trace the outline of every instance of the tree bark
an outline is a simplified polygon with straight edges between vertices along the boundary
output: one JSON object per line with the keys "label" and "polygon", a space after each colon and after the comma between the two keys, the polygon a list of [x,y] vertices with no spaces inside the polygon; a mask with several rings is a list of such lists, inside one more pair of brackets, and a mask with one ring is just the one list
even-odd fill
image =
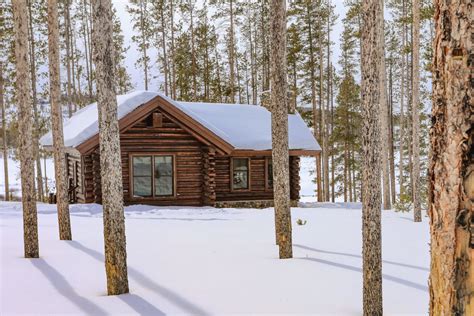
{"label": "tree bark", "polygon": [[474,315],[474,267],[473,263],[474,243],[474,111],[472,80],[472,57],[474,53],[472,38],[472,8],[468,2],[459,0],[435,0],[435,29],[433,69],[433,104],[430,137],[432,152],[429,169],[430,187],[429,191],[430,203],[429,211],[431,231],[431,264],[429,284],[430,288],[430,315]]}
{"label": "tree bark", "polygon": [[48,46],[50,90],[51,114],[53,142],[53,148],[56,188],[58,218],[59,228],[59,236],[61,240],[71,240],[72,238],[70,222],[69,205],[67,189],[68,184],[66,174],[67,167],[65,159],[62,114],[60,99],[60,59],[58,12],[58,5],[57,0],[48,0]]}
{"label": "tree bark", "polygon": [[412,8],[413,18],[413,35],[412,44],[413,58],[412,79],[412,90],[413,94],[412,101],[412,141],[413,163],[413,170],[412,174],[413,180],[413,197],[414,219],[415,222],[422,222],[421,212],[420,189],[420,159],[419,154],[420,150],[419,145],[420,141],[419,136],[419,115],[418,110],[420,101],[419,98],[419,90],[420,72],[419,68],[420,34],[420,0],[413,0]]}
{"label": "tree bark", "polygon": [[165,95],[168,97],[169,93],[168,86],[169,88],[168,79],[168,59],[166,45],[166,26],[164,13],[165,7],[165,1],[160,1],[160,18],[161,22],[162,44],[162,48],[164,68],[164,76],[165,80],[164,84],[165,88]]}
{"label": "tree bark", "polygon": [[24,237],[24,253],[26,258],[39,258],[39,253],[37,215],[37,208],[35,198],[35,181],[34,172],[35,168],[33,150],[33,122],[31,92],[31,79],[29,75],[28,44],[28,26],[27,4],[25,0],[12,1],[14,27],[16,71],[16,79],[19,84],[17,88],[17,98],[19,114],[19,127],[20,137],[19,142],[22,196]]}
{"label": "tree bark", "polygon": [[6,126],[6,114],[4,96],[4,88],[3,69],[3,65],[0,61],[0,104],[2,111],[2,135],[4,166],[5,197],[4,201],[9,201],[10,199],[9,187],[8,168],[8,150]]}
{"label": "tree bark", "polygon": [[393,100],[393,73],[392,69],[393,65],[392,61],[394,60],[390,56],[389,77],[389,154],[390,174],[391,202],[395,204],[396,198],[396,189],[395,166],[394,141],[394,137]]}
{"label": "tree bark", "polygon": [[271,87],[272,147],[273,174],[274,184],[274,200],[277,238],[280,259],[292,258],[292,236],[289,181],[289,164],[288,131],[287,82],[286,39],[286,0],[271,0],[270,25],[271,39],[270,52],[271,73],[270,77]]}
{"label": "tree bark", "polygon": [[[399,125],[400,125],[399,154],[399,192],[401,198],[405,193],[404,184],[405,186],[404,175],[404,154],[405,132],[405,98],[406,90],[405,92],[406,78],[406,64],[405,53],[404,51],[406,46],[407,40],[406,28],[405,24],[402,24],[403,29],[402,32],[402,47],[401,66],[401,70],[400,111],[400,120]],[[402,0],[402,16],[405,21],[406,15],[405,0]]]}
{"label": "tree bark", "polygon": [[234,33],[234,19],[233,0],[230,0],[229,3],[230,24],[229,35],[229,58],[230,80],[230,94],[231,100],[230,98],[230,103],[235,103],[235,60],[234,62],[235,57],[234,56],[235,52]]}
{"label": "tree bark", "polygon": [[144,74],[144,78],[145,90],[148,90],[148,60],[147,51],[146,44],[147,46],[146,40],[147,42],[146,36],[147,30],[145,30],[145,18],[146,6],[147,2],[143,0],[140,0],[140,27],[142,34],[142,40],[143,58]]}
{"label": "tree bark", "polygon": [[27,2],[28,6],[29,22],[28,21],[29,34],[29,38],[30,46],[29,44],[30,60],[30,71],[32,94],[33,112],[34,118],[33,141],[33,150],[36,167],[36,180],[37,200],[42,202],[44,198],[43,183],[42,171],[41,165],[39,145],[39,118],[37,96],[37,83],[36,76],[37,72],[35,50],[35,40],[33,32],[33,24],[32,5],[31,0]]}
{"label": "tree bark", "polygon": [[65,0],[64,16],[65,24],[65,33],[66,51],[66,55],[65,57],[66,61],[67,83],[66,88],[67,96],[67,100],[68,116],[71,117],[73,113],[72,107],[72,103],[71,80],[71,69],[70,46],[70,31],[69,33],[70,25],[70,11],[69,7],[70,5],[69,0]]}
{"label": "tree bark", "polygon": [[380,54],[381,26],[382,13],[380,0],[362,0],[362,13],[363,23],[362,27],[361,76],[361,83],[363,129],[362,133],[363,177],[362,197],[363,205],[363,307],[364,315],[383,315],[382,296],[381,231],[381,190],[380,186],[381,172],[380,145],[380,90],[381,58]]}
{"label": "tree bark", "polygon": [[112,9],[111,0],[93,0],[93,32],[94,58],[96,69],[96,76],[98,100],[100,155],[102,196],[104,228],[105,262],[107,278],[107,289],[109,295],[116,295],[130,292],[128,288],[125,224],[123,200],[122,173],[116,92],[114,56]]}
{"label": "tree bark", "polygon": [[389,165],[388,156],[389,158],[389,140],[388,117],[388,106],[386,92],[386,78],[385,55],[384,16],[384,0],[380,0],[381,12],[380,38],[379,44],[380,54],[380,108],[381,138],[381,150],[380,154],[382,158],[381,158],[383,190],[383,209],[387,210],[391,209]]}

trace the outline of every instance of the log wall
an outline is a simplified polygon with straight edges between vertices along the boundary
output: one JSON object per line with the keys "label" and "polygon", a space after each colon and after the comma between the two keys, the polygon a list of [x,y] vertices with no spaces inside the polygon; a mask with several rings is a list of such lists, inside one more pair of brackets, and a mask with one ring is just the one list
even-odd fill
{"label": "log wall", "polygon": [[[123,178],[124,200],[125,204],[184,205],[194,206],[211,205],[218,201],[273,200],[273,189],[265,187],[266,175],[266,156],[250,157],[250,190],[242,191],[231,191],[231,157],[216,154],[215,149],[204,145],[172,119],[157,110],[120,135]],[[175,195],[171,197],[151,198],[141,198],[132,196],[130,168],[131,155],[147,155],[160,154],[174,155],[175,171]],[[90,154],[80,157],[70,157],[67,162],[78,162],[82,173],[80,191],[77,195],[80,203],[101,203],[101,195],[100,158],[98,145]],[[292,200],[299,200],[299,157],[290,157],[290,196]],[[156,115],[160,113],[159,120]]]}

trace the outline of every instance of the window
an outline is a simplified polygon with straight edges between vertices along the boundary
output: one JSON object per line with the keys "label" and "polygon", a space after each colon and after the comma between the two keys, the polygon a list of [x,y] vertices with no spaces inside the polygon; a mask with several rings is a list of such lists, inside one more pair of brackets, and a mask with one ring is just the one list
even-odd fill
{"label": "window", "polygon": [[271,158],[267,158],[266,161],[266,188],[269,189],[273,188],[273,167]]}
{"label": "window", "polygon": [[168,196],[173,195],[173,156],[155,156],[155,170],[154,174],[155,184],[155,196]]}
{"label": "window", "polygon": [[174,196],[174,161],[173,156],[151,155],[149,156],[133,156],[132,160],[133,196],[136,197],[153,197]]}
{"label": "window", "polygon": [[234,158],[232,161],[232,190],[244,190],[249,189],[249,158]]}

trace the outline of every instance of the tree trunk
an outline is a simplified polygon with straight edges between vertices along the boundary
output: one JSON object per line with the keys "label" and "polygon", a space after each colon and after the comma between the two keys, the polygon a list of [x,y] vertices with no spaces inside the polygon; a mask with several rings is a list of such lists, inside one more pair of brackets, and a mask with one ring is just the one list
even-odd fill
{"label": "tree trunk", "polygon": [[395,167],[394,140],[393,107],[393,84],[392,57],[390,57],[389,76],[389,153],[390,173],[390,177],[391,199],[392,203],[395,203],[396,199],[396,186],[395,171]]}
{"label": "tree trunk", "polygon": [[36,78],[37,70],[36,64],[35,45],[35,40],[33,32],[33,22],[32,7],[31,0],[28,0],[28,11],[29,17],[28,21],[29,33],[29,40],[30,44],[29,48],[30,56],[30,72],[32,92],[33,113],[34,117],[33,142],[33,149],[36,168],[36,178],[37,200],[42,202],[44,198],[43,183],[41,163],[39,149],[39,118],[37,96],[37,82]]}
{"label": "tree trunk", "polygon": [[169,87],[168,80],[168,59],[166,47],[166,30],[165,28],[166,26],[164,14],[165,7],[164,6],[164,1],[160,1],[160,16],[161,22],[162,44],[162,48],[164,68],[164,72],[165,84],[164,82],[165,90],[165,95],[168,96],[169,94],[168,85]]}
{"label": "tree trunk", "polygon": [[70,46],[70,38],[69,40],[70,34],[69,30],[70,28],[70,11],[69,7],[70,5],[69,0],[65,0],[64,18],[65,20],[65,33],[66,51],[66,55],[65,57],[66,61],[67,83],[66,88],[67,86],[67,100],[68,116],[71,117],[73,113],[72,106],[72,102],[71,79],[71,69]]}
{"label": "tree trunk", "polygon": [[380,49],[382,12],[380,0],[362,0],[362,6],[363,26],[362,24],[361,79],[362,110],[363,124],[362,134],[363,176],[363,186],[362,190],[363,210],[363,305],[364,315],[383,315],[382,298],[382,271],[381,248],[381,190],[380,186],[381,172],[380,145],[380,86],[381,62]]}
{"label": "tree trunk", "polygon": [[[406,72],[406,66],[407,68],[404,49],[405,50],[407,40],[406,29],[406,25],[402,24],[403,28],[402,35],[402,46],[401,67],[401,71],[400,110],[400,120],[399,124],[400,128],[399,151],[399,187],[400,185],[399,193],[401,198],[405,194],[404,183],[404,159],[405,125],[405,98],[406,90],[405,92],[406,78],[405,76]],[[405,0],[402,0],[402,16],[404,20],[406,16]]]}
{"label": "tree trunk", "polygon": [[429,169],[430,185],[430,207],[429,211],[431,231],[430,315],[474,315],[474,267],[473,263],[474,245],[474,119],[472,76],[472,58],[473,54],[472,31],[472,9],[466,1],[456,0],[436,0],[435,5],[436,34],[434,39],[433,80],[433,97],[432,124],[430,138],[432,152]]}
{"label": "tree trunk", "polygon": [[96,76],[98,100],[100,152],[101,178],[103,211],[104,229],[105,260],[107,279],[107,289],[109,295],[117,295],[129,292],[128,285],[126,254],[126,244],[124,210],[123,203],[122,173],[116,92],[114,56],[112,10],[111,0],[93,0],[93,19],[94,27],[93,32],[94,58],[96,69]]}
{"label": "tree trunk", "polygon": [[193,92],[192,97],[194,102],[197,100],[197,66],[196,61],[195,40],[194,19],[194,7],[195,3],[193,1],[189,1],[190,24],[191,40],[191,70],[192,74]]}
{"label": "tree trunk", "polygon": [[142,33],[142,40],[143,58],[144,74],[144,78],[145,90],[148,90],[148,60],[146,44],[146,35],[147,31],[146,31],[144,26],[145,20],[146,5],[146,1],[140,0],[140,30]]}
{"label": "tree trunk", "polygon": [[172,98],[176,99],[176,80],[175,59],[175,55],[174,34],[174,0],[169,0],[170,6],[170,16],[171,22],[170,20],[171,30],[171,70],[172,74],[171,87],[171,92]]}
{"label": "tree trunk", "polygon": [[69,205],[67,189],[68,184],[66,174],[67,167],[65,159],[62,114],[60,99],[60,59],[58,12],[58,5],[57,0],[48,0],[48,30],[49,68],[50,90],[51,114],[53,142],[55,177],[56,185],[57,205],[59,229],[59,236],[61,240],[71,240],[72,238],[70,222]]}
{"label": "tree trunk", "polygon": [[88,87],[89,95],[89,101],[90,99],[91,101],[93,92],[92,91],[92,69],[90,66],[90,62],[89,62],[92,58],[92,56],[90,56],[90,50],[89,48],[91,44],[89,41],[89,26],[86,0],[83,0],[82,4],[83,8],[83,34],[84,48],[84,52],[86,67],[86,75]]}
{"label": "tree trunk", "polygon": [[388,114],[388,106],[386,94],[386,76],[385,55],[384,16],[383,14],[384,10],[384,0],[380,0],[381,11],[382,17],[380,23],[380,39],[379,43],[380,57],[380,82],[379,80],[380,88],[380,108],[381,138],[381,150],[380,154],[382,158],[381,158],[383,190],[383,209],[387,210],[391,209],[390,185],[389,172],[389,160],[388,162],[389,151],[388,147],[389,143]]}
{"label": "tree trunk", "polygon": [[233,0],[230,0],[229,3],[230,22],[229,37],[229,58],[230,80],[230,94],[231,100],[230,98],[230,103],[235,103],[235,93],[234,89],[235,85],[235,68],[234,55],[235,51],[234,34],[234,19]]}
{"label": "tree trunk", "polygon": [[288,123],[287,90],[287,72],[286,49],[286,0],[272,0],[270,13],[271,51],[270,57],[271,69],[270,83],[271,88],[272,146],[273,176],[274,182],[274,198],[277,239],[280,259],[292,258],[292,235],[290,202],[289,175]]}
{"label": "tree trunk", "polygon": [[33,122],[31,92],[31,79],[29,75],[28,46],[28,24],[27,5],[25,0],[12,1],[14,26],[16,71],[16,80],[20,83],[17,88],[17,99],[19,114],[19,144],[22,197],[24,236],[24,254],[26,258],[39,258],[37,212],[35,197],[35,184],[34,169],[35,171],[33,148]]}
{"label": "tree trunk", "polygon": [[10,199],[9,187],[8,168],[8,151],[6,125],[6,114],[4,96],[4,88],[3,69],[3,65],[0,61],[0,104],[2,111],[2,134],[4,166],[4,170],[5,192],[5,201],[9,201]]}
{"label": "tree trunk", "polygon": [[413,94],[412,101],[412,137],[413,169],[412,175],[413,179],[413,196],[414,218],[414,222],[422,222],[421,213],[420,188],[420,161],[419,154],[420,150],[419,145],[419,115],[418,110],[420,101],[419,98],[419,90],[420,72],[419,68],[420,32],[420,0],[413,0],[412,8],[413,14],[413,32],[412,49],[413,53],[412,84],[412,90]]}

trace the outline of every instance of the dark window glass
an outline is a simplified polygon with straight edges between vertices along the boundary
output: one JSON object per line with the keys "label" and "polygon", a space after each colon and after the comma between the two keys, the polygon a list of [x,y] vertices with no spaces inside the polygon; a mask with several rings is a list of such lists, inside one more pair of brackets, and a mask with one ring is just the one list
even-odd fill
{"label": "dark window glass", "polygon": [[152,165],[150,156],[146,156],[142,157],[133,157],[133,196],[147,197],[152,196]]}
{"label": "dark window glass", "polygon": [[155,186],[155,196],[166,196],[173,195],[173,156],[154,156],[155,164],[154,176]]}
{"label": "dark window glass", "polygon": [[269,159],[267,161],[267,186],[268,188],[272,188],[273,186],[273,168],[272,161],[273,160]]}
{"label": "dark window glass", "polygon": [[249,171],[248,164],[249,160],[244,158],[245,159],[235,158],[237,159],[233,159],[233,189],[237,190],[242,189],[248,189],[249,187]]}

